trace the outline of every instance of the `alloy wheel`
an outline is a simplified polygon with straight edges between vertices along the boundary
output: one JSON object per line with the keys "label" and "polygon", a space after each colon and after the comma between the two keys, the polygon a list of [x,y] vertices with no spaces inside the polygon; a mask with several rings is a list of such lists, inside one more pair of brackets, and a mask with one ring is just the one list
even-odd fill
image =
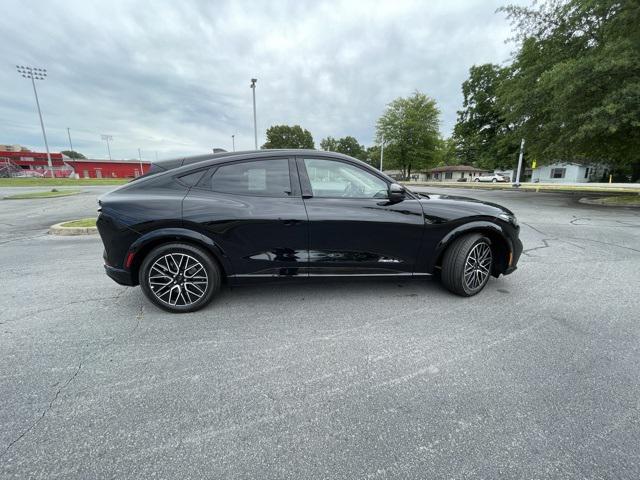
{"label": "alloy wheel", "polygon": [[169,253],[160,257],[154,262],[149,270],[148,279],[150,290],[159,301],[171,306],[191,306],[205,296],[209,281],[206,270],[202,263],[191,255],[180,253]]}
{"label": "alloy wheel", "polygon": [[480,242],[475,245],[468,254],[465,264],[464,271],[464,283],[472,292],[482,287],[489,277],[492,261],[492,255],[490,246],[484,242]]}

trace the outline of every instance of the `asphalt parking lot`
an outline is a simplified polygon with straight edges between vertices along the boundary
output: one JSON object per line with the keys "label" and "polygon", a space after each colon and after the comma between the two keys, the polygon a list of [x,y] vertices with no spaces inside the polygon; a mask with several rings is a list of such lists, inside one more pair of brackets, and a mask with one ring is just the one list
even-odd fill
{"label": "asphalt parking lot", "polygon": [[640,478],[640,210],[582,205],[570,194],[455,189],[438,191],[498,202],[514,210],[521,223],[525,251],[515,274],[490,281],[484,292],[468,300],[451,295],[432,280],[363,280],[292,283],[225,288],[208,308],[193,314],[173,315],[160,311],[144,299],[138,288],[119,287],[103,274],[99,237],[50,237],[45,228],[59,221],[95,214],[98,187],[77,196],[42,200],[0,201],[0,352],[0,477],[5,478],[423,478]]}

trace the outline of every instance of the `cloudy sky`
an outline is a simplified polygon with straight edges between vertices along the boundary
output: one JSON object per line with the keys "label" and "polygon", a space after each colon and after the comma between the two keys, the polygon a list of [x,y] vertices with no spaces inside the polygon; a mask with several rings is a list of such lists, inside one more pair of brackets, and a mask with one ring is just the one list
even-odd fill
{"label": "cloudy sky", "polygon": [[16,63],[48,68],[48,79],[37,84],[51,150],[68,149],[67,130],[69,126],[74,148],[93,158],[106,158],[107,152],[99,134],[113,134],[112,151],[114,158],[135,158],[139,146],[147,159],[205,152],[214,146],[231,150],[231,134],[236,134],[236,149],[253,149],[253,127],[250,78],[257,77],[258,144],[264,143],[264,131],[272,124],[299,124],[311,131],[317,146],[322,137],[352,135],[367,146],[373,142],[376,121],[391,100],[419,90],[435,98],[441,111],[441,132],[449,136],[462,101],[460,86],[472,64],[508,62],[513,45],[505,43],[511,32],[503,14],[494,13],[507,0],[337,1],[238,1],[186,0],[174,1],[4,0],[0,47],[0,143],[19,143],[37,150],[44,150],[31,84],[16,73]]}

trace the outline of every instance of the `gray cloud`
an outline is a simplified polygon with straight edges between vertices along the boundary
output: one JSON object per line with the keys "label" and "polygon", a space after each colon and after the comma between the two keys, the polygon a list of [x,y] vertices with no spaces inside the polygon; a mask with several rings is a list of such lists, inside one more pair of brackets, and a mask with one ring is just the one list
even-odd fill
{"label": "gray cloud", "polygon": [[235,134],[238,148],[253,148],[250,78],[257,77],[259,142],[263,144],[266,127],[278,123],[299,124],[311,131],[317,144],[322,137],[353,135],[366,145],[372,143],[376,121],[388,102],[418,89],[435,98],[442,112],[442,133],[449,135],[461,102],[460,86],[472,64],[488,62],[502,63],[508,60],[511,47],[504,43],[510,32],[504,17],[493,12],[505,2],[500,0],[448,1],[344,1],[160,2],[24,1],[4,0],[4,27],[0,33],[0,57],[6,62],[0,72],[0,141],[26,144],[37,149],[43,148],[30,84],[16,74],[14,64],[30,64],[48,68],[49,78],[37,84],[52,150],[67,149],[66,126],[71,128],[75,148],[91,156],[106,157],[106,149],[100,140],[100,133],[113,134],[112,153],[119,158],[135,157],[139,146],[150,160],[156,150],[161,157],[202,152],[214,147],[230,148],[231,134]]}

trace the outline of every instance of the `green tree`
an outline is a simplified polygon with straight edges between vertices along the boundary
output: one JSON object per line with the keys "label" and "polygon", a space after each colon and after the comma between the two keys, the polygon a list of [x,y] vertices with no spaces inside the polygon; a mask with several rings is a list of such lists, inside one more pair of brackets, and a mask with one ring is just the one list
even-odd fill
{"label": "green tree", "polygon": [[532,7],[508,6],[502,9],[512,21],[520,46],[507,77],[498,89],[499,102],[507,121],[518,128],[518,134],[526,138],[528,151],[540,163],[558,160],[589,159],[632,169],[634,181],[640,177],[640,27],[640,2],[627,0],[550,0]]}
{"label": "green tree", "polygon": [[321,141],[320,144],[321,148],[326,151],[331,151],[345,154],[360,159],[367,154],[363,145],[359,144],[357,140],[353,136],[348,136],[338,139],[328,136]]}
{"label": "green tree", "polygon": [[365,151],[364,146],[358,143],[357,139],[351,136],[347,136],[338,140],[337,152],[345,154],[355,158],[360,158]]}
{"label": "green tree", "polygon": [[434,157],[436,166],[455,165],[460,165],[460,160],[457,156],[456,144],[453,138],[449,138],[447,139],[439,139],[436,148]]}
{"label": "green tree", "polygon": [[321,140],[320,144],[320,148],[325,151],[330,151],[334,152],[337,151],[338,145],[338,140],[330,136],[327,137]]}
{"label": "green tree", "polygon": [[399,169],[402,173],[402,178],[409,178],[413,169],[424,168],[435,164],[435,153],[439,139],[439,111],[434,100],[421,92],[417,91],[412,96],[405,98],[397,98],[387,106],[386,110],[377,123],[376,139],[378,143],[385,142],[384,161],[384,168]]}
{"label": "green tree", "polygon": [[380,164],[380,159],[381,149],[379,145],[373,145],[373,146],[366,148],[362,154],[357,158],[366,163],[378,169]]}
{"label": "green tree", "polygon": [[71,150],[65,150],[60,152],[62,153],[62,154],[70,158],[75,159],[86,159],[86,157],[82,154],[78,152]]}
{"label": "green tree", "polygon": [[454,128],[453,139],[457,155],[462,163],[489,169],[509,166],[513,163],[518,147],[518,141],[514,135],[513,129],[507,122],[497,99],[497,91],[508,74],[508,68],[504,68],[491,64],[485,64],[477,66],[471,66],[469,73],[469,78],[462,83],[463,102],[463,109],[458,112],[458,119]]}
{"label": "green tree", "polygon": [[261,147],[264,149],[277,149],[282,148],[305,149],[314,149],[314,144],[313,137],[309,131],[297,125],[293,126],[283,125],[276,125],[270,127],[266,132],[267,142]]}

